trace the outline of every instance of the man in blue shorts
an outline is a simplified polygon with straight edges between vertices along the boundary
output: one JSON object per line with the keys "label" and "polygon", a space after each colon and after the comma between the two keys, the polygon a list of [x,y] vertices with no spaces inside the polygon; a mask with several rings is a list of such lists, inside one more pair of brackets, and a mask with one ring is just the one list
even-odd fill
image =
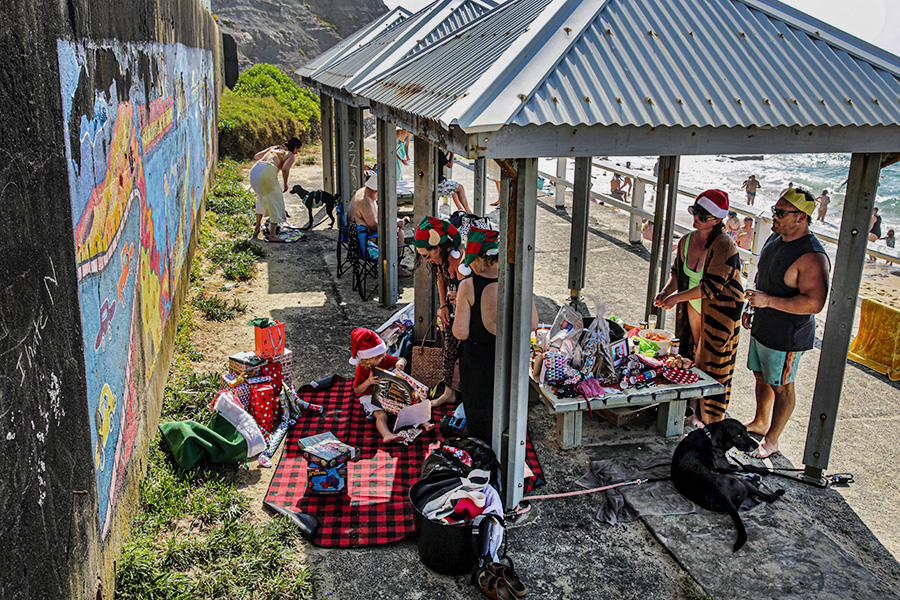
{"label": "man in blue shorts", "polygon": [[810,220],[815,208],[814,196],[804,190],[789,188],[773,207],[773,232],[761,250],[755,289],[751,288],[744,292],[749,303],[741,321],[744,327],[751,330],[751,340],[748,355],[748,368],[753,371],[756,379],[756,415],[747,425],[748,430],[764,436],[759,448],[749,455],[758,458],[765,458],[778,451],[778,441],[795,407],[794,380],[801,355],[813,347],[815,336],[815,315],[824,308],[828,292],[830,263],[821,244],[809,230]]}

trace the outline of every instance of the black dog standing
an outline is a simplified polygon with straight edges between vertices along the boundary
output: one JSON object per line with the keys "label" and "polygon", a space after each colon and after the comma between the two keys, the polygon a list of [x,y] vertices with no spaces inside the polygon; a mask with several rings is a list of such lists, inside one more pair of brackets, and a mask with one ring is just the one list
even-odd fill
{"label": "black dog standing", "polygon": [[673,456],[671,474],[674,485],[680,493],[697,504],[709,510],[729,513],[739,533],[733,551],[739,550],[747,540],[747,534],[738,509],[747,498],[761,499],[766,502],[773,502],[785,493],[783,489],[768,493],[747,480],[731,474],[746,470],[768,473],[765,469],[737,466],[730,463],[724,454],[733,447],[745,452],[754,451],[759,444],[749,435],[744,425],[733,419],[726,419],[720,422],[711,423],[704,428],[691,432],[678,445]]}
{"label": "black dog standing", "polygon": [[323,190],[319,190],[307,191],[299,185],[295,185],[291,188],[290,193],[298,195],[304,203],[309,213],[309,223],[301,229],[308,230],[313,227],[313,209],[325,205],[330,221],[329,228],[333,228],[335,221],[333,210],[336,202],[340,201],[340,195],[333,195]]}

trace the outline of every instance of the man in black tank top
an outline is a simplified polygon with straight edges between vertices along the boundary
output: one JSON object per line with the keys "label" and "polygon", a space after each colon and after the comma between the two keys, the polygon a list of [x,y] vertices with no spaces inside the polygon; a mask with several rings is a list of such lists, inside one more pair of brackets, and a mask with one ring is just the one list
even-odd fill
{"label": "man in black tank top", "polygon": [[820,242],[809,230],[811,216],[815,208],[814,196],[804,190],[789,188],[773,207],[773,233],[766,242],[760,254],[756,284],[746,290],[748,312],[743,315],[742,324],[752,332],[747,366],[754,372],[756,380],[756,415],[747,425],[748,430],[765,436],[758,449],[749,455],[763,459],[778,450],[778,441],[795,407],[794,379],[801,354],[813,347],[815,335],[815,315],[824,308],[828,292],[830,263]]}

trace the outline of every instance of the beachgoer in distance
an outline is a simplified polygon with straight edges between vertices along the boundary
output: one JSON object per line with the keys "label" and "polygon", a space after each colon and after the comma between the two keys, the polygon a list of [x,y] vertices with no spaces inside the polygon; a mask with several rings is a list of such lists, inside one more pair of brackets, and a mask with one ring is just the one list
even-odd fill
{"label": "beachgoer in distance", "polygon": [[397,181],[403,181],[402,166],[405,165],[409,165],[411,161],[409,157],[409,148],[410,142],[413,137],[411,133],[401,128],[397,128],[396,134],[397,146],[397,150],[396,154],[397,158],[397,173],[396,177]]}
{"label": "beachgoer in distance", "polygon": [[778,451],[780,437],[795,407],[795,392],[794,381],[802,354],[813,347],[815,336],[815,315],[824,308],[828,292],[830,262],[821,244],[809,228],[815,205],[813,196],[805,190],[792,188],[773,205],[772,233],[761,250],[755,287],[746,291],[749,312],[745,311],[742,320],[743,326],[751,330],[751,340],[748,355],[748,367],[755,375],[756,411],[754,418],[747,425],[748,431],[765,436],[758,449],[749,455],[762,459]]}
{"label": "beachgoer in distance", "polygon": [[693,217],[693,230],[684,236],[679,242],[670,276],[665,286],[655,299],[655,304],[667,310],[677,306],[675,333],[681,342],[680,353],[693,359],[698,367],[720,382],[726,388],[723,394],[690,400],[695,413],[687,422],[698,427],[723,419],[728,404],[740,330],[741,311],[743,306],[743,288],[741,282],[741,262],[733,239],[724,232],[723,220],[728,214],[729,201],[726,192],[719,190],[707,190],[699,195],[688,210]]}
{"label": "beachgoer in distance", "polygon": [[751,250],[754,236],[754,219],[748,216],[743,219],[743,225],[737,236],[736,242],[739,247],[744,249]]}
{"label": "beachgoer in distance", "polygon": [[[256,221],[253,234],[254,239],[259,235],[261,223],[263,216],[269,215],[269,233],[267,241],[272,242],[284,242],[283,238],[277,236],[277,226],[286,220],[287,216],[284,205],[283,193],[287,191],[290,168],[294,163],[296,155],[302,145],[298,138],[292,137],[285,144],[267,148],[257,153],[254,157],[257,162],[250,171],[250,185],[257,196],[256,211]],[[278,184],[278,172],[283,174],[283,187]]]}
{"label": "beachgoer in distance", "polygon": [[[633,182],[629,175],[625,174],[623,176],[623,181],[621,189],[625,194],[626,198],[631,194],[632,190]],[[630,161],[626,161],[626,169],[630,169],[631,165]]]}
{"label": "beachgoer in distance", "polygon": [[[895,249],[895,229],[889,229],[885,237],[885,243],[888,248]],[[892,265],[892,261],[886,261],[887,265]]]}
{"label": "beachgoer in distance", "polygon": [[[460,283],[456,307],[456,317],[453,324],[453,335],[459,340],[460,384],[466,416],[466,427],[469,435],[491,444],[493,417],[494,357],[496,346],[499,256],[499,232],[474,227],[469,230],[461,274],[472,274]],[[537,312],[532,298],[532,331],[537,327]]]}
{"label": "beachgoer in distance", "polygon": [[818,209],[817,221],[821,222],[825,222],[825,217],[827,213],[827,209],[830,202],[830,198],[828,195],[828,190],[823,190],[820,196],[816,200],[817,205]]}
{"label": "beachgoer in distance", "polygon": [[725,222],[725,230],[728,235],[732,237],[735,241],[736,239],[741,227],[741,223],[737,216],[737,212],[733,211],[729,211],[727,220]]}
{"label": "beachgoer in distance", "polygon": [[427,215],[418,225],[412,243],[420,257],[431,264],[436,277],[440,301],[438,313],[443,331],[443,377],[444,389],[440,396],[433,400],[433,406],[456,401],[457,390],[453,387],[458,355],[459,340],[452,333],[457,297],[457,289],[463,276],[458,270],[462,260],[462,239],[456,227],[448,221]]}
{"label": "beachgoer in distance", "polygon": [[385,443],[397,442],[401,437],[392,432],[388,425],[387,416],[381,404],[373,394],[373,387],[380,382],[374,371],[375,367],[385,370],[396,368],[402,370],[407,362],[403,359],[388,355],[386,344],[376,332],[365,328],[356,328],[351,332],[350,343],[351,353],[350,364],[356,365],[353,387],[354,393],[365,409],[369,417],[374,417],[376,429]]}
{"label": "beachgoer in distance", "polygon": [[761,187],[761,183],[757,180],[755,175],[751,175],[748,179],[743,182],[741,189],[746,189],[746,196],[748,205],[753,206],[757,192]]}
{"label": "beachgoer in distance", "polygon": [[[356,221],[357,225],[365,226],[370,233],[378,232],[377,185],[377,175],[373,170],[369,175],[364,186],[355,192],[351,198],[347,210],[347,218],[349,222]],[[405,223],[405,219],[397,218],[397,239],[398,247],[404,244],[405,238],[402,228]],[[398,277],[409,277],[413,274],[398,263]],[[369,257],[374,259],[378,255]]]}
{"label": "beachgoer in distance", "polygon": [[464,188],[461,184],[454,180],[447,178],[444,171],[445,167],[452,167],[454,163],[454,153],[445,154],[440,148],[438,151],[438,167],[439,181],[437,190],[439,195],[451,196],[455,205],[458,210],[463,210],[467,213],[471,213]]}
{"label": "beachgoer in distance", "polygon": [[783,188],[779,194],[779,198],[783,196],[790,189],[794,188],[794,184],[792,181],[787,184],[787,187]]}
{"label": "beachgoer in distance", "polygon": [[621,177],[618,173],[613,173],[610,182],[610,195],[615,198],[621,200],[625,200],[626,196],[625,192],[622,188],[623,185]]}
{"label": "beachgoer in distance", "polygon": [[[878,208],[876,205],[873,209],[872,216],[870,220],[870,230],[868,236],[868,242],[874,242],[881,238],[881,227],[882,217],[878,213]],[[868,260],[874,263],[877,259],[873,256],[868,256]]]}

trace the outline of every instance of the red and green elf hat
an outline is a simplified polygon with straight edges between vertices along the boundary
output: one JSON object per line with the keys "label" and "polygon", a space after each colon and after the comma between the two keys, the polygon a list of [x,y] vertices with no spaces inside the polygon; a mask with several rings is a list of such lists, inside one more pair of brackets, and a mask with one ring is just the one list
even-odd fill
{"label": "red and green elf hat", "polygon": [[459,251],[462,242],[461,237],[456,227],[448,221],[426,215],[417,227],[412,244],[417,248],[431,249],[451,240],[451,257],[458,258],[462,255]]}
{"label": "red and green elf hat", "polygon": [[462,264],[458,267],[458,271],[464,275],[468,275],[472,272],[470,265],[479,255],[490,256],[499,254],[499,232],[495,231],[473,227],[469,229],[465,251],[465,256]]}

